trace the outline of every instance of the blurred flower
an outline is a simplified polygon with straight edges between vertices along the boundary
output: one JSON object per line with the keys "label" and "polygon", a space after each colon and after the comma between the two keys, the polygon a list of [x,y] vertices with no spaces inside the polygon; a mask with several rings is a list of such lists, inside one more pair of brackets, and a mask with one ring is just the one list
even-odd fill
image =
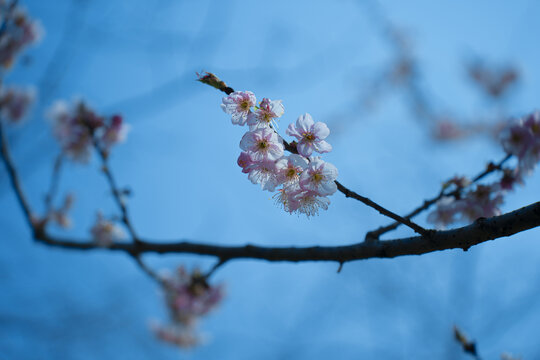
{"label": "blurred flower", "polygon": [[211,286],[203,275],[196,268],[192,273],[188,273],[184,267],[180,266],[173,276],[164,277],[163,282],[163,289],[165,293],[165,300],[170,316],[170,324],[166,326],[155,326],[154,330],[160,339],[181,347],[190,347],[198,344],[200,338],[197,334],[196,329],[197,320],[211,311],[222,301],[224,294],[223,285]]}
{"label": "blurred flower", "polygon": [[7,68],[11,66],[16,56],[25,47],[36,42],[42,37],[43,31],[39,23],[31,19],[17,6],[13,7],[4,0],[0,1],[0,22],[3,27],[0,34],[0,66]]}
{"label": "blurred flower", "polygon": [[123,122],[122,116],[116,115],[109,118],[99,116],[85,104],[81,102],[76,102],[71,106],[64,101],[57,101],[48,111],[47,116],[51,120],[53,128],[53,133],[60,144],[63,150],[72,160],[83,163],[88,161],[90,157],[94,139],[98,144],[102,151],[108,152],[112,146],[124,141],[130,127]]}
{"label": "blurred flower", "polygon": [[537,111],[525,117],[514,121],[501,131],[500,135],[500,139],[504,149],[507,153],[518,157],[518,172],[527,175],[533,171],[536,165],[540,160],[540,111]]}
{"label": "blurred flower", "polygon": [[35,97],[35,90],[32,88],[27,89],[7,88],[2,88],[0,91],[0,115],[3,120],[12,123],[17,123],[21,121],[27,113]]}
{"label": "blurred flower", "polygon": [[114,242],[121,239],[125,237],[125,234],[123,230],[111,221],[104,218],[101,212],[97,212],[96,221],[90,230],[93,240],[98,246],[103,247],[107,247],[111,246]]}

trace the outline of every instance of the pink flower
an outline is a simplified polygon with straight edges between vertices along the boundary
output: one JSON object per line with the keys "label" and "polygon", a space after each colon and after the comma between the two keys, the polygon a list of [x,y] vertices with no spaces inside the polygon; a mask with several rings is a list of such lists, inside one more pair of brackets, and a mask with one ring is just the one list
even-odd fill
{"label": "pink flower", "polygon": [[152,324],[151,327],[158,339],[171,344],[177,346],[181,348],[191,348],[197,346],[201,341],[198,335],[197,335],[192,327],[188,327],[177,323],[173,323],[165,326],[158,324]]}
{"label": "pink flower", "polygon": [[28,18],[26,14],[18,7],[11,11],[5,3],[0,5],[0,10],[1,18],[4,27],[2,36],[0,38],[0,66],[7,68],[11,66],[16,55],[25,47],[37,41],[42,37],[42,31],[40,24]]}
{"label": "pink flower", "polygon": [[284,186],[289,186],[292,184],[297,184],[300,178],[300,174],[305,170],[308,165],[308,160],[301,156],[296,154],[292,154],[284,158],[279,159],[276,163],[276,170],[278,174],[278,178],[280,183],[284,183]]}
{"label": "pink flower", "polygon": [[242,152],[239,156],[237,160],[237,164],[242,168],[242,172],[244,173],[248,173],[252,170],[251,169],[255,163],[250,153],[248,152]]}
{"label": "pink flower", "polygon": [[250,127],[250,130],[266,127],[270,127],[273,120],[282,116],[284,112],[284,107],[281,102],[281,100],[276,100],[272,101],[264,97],[258,108],[253,112],[249,113],[247,123]]}
{"label": "pink flower", "polygon": [[1,118],[12,123],[18,123],[26,114],[35,97],[35,91],[32,89],[22,90],[20,89],[11,88],[7,89],[2,89],[0,93],[0,100]]}
{"label": "pink flower", "polygon": [[277,134],[272,129],[264,128],[247,132],[242,138],[240,144],[240,148],[245,151],[249,151],[254,161],[260,161],[264,159],[268,159],[277,160],[284,154],[284,147]]}
{"label": "pink flower", "polygon": [[317,193],[312,191],[306,191],[299,189],[301,190],[290,192],[287,202],[287,207],[289,212],[295,212],[302,213],[309,217],[312,216],[318,215],[319,209],[327,210],[330,203],[330,201],[326,196],[321,196]]}
{"label": "pink flower", "polygon": [[515,121],[511,124],[501,131],[500,137],[504,150],[509,154],[515,155],[518,159],[518,173],[527,175],[530,174],[540,160],[540,112],[536,111],[526,117]]}
{"label": "pink flower", "polygon": [[250,165],[247,169],[248,175],[249,180],[254,184],[260,184],[262,189],[263,190],[274,191],[276,187],[281,184],[276,167],[276,163],[275,160],[267,159],[262,159],[261,161],[255,162]]}
{"label": "pink flower", "polygon": [[65,101],[57,101],[48,112],[48,116],[51,120],[53,128],[54,135],[60,144],[63,150],[72,160],[80,162],[87,162],[90,157],[94,139],[98,142],[102,150],[109,151],[112,146],[125,140],[129,128],[118,114],[108,118],[99,116],[91,109],[82,102],[76,103],[70,106]]}
{"label": "pink flower", "polygon": [[114,115],[106,125],[102,128],[99,135],[99,139],[101,143],[106,149],[110,149],[113,145],[124,142],[131,127],[123,122],[123,118],[119,115]]}
{"label": "pink flower", "polygon": [[251,107],[255,106],[256,98],[254,94],[249,91],[244,92],[233,92],[228,96],[223,98],[222,101],[221,107],[225,113],[230,114],[232,118],[232,123],[238,125],[245,125],[247,121],[249,113],[251,112]]}
{"label": "pink flower", "polygon": [[448,225],[457,222],[459,218],[459,214],[462,212],[465,205],[464,202],[455,200],[453,197],[442,197],[436,204],[436,209],[428,215],[427,220],[430,223],[434,224],[438,229],[444,228]]}
{"label": "pink flower", "polygon": [[324,161],[317,157],[314,157],[310,162],[306,170],[304,170],[300,176],[299,184],[301,189],[308,191],[312,191],[320,196],[324,196],[331,195],[337,191],[337,186],[335,183],[338,173],[337,168],[333,165]]}
{"label": "pink flower", "polygon": [[496,183],[492,185],[478,185],[475,190],[467,193],[462,200],[465,204],[463,210],[463,220],[474,221],[480,217],[484,217],[486,218],[496,216],[501,214],[499,207],[503,202],[503,193],[501,192],[500,185]]}
{"label": "pink flower", "polygon": [[212,286],[207,282],[205,276],[196,268],[190,275],[183,266],[180,266],[173,277],[168,277],[164,279],[164,288],[168,307],[172,312],[175,320],[188,324],[192,322],[193,318],[205,315],[219,304],[223,298],[224,293],[224,289],[222,285]]}
{"label": "pink flower", "polygon": [[111,246],[114,242],[121,239],[125,237],[125,235],[121,228],[120,228],[115,224],[111,221],[107,220],[99,211],[97,214],[96,221],[90,230],[94,242],[99,246],[103,247],[107,247]]}
{"label": "pink flower", "polygon": [[311,156],[312,152],[316,151],[320,153],[326,153],[331,151],[332,149],[331,145],[324,140],[328,136],[330,132],[326,124],[321,122],[314,123],[312,117],[307,113],[298,118],[294,127],[294,124],[290,124],[286,132],[289,135],[297,138],[298,142],[297,149],[300,154],[307,157]]}

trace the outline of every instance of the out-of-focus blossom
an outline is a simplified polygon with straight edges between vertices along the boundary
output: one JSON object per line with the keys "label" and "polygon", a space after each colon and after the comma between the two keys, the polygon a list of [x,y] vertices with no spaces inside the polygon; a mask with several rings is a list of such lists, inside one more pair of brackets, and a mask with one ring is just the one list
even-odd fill
{"label": "out-of-focus blossom", "polygon": [[199,335],[190,327],[186,327],[185,325],[176,323],[164,325],[158,324],[152,324],[151,327],[158,339],[181,348],[191,348],[199,345],[201,341]]}
{"label": "out-of-focus blossom", "polygon": [[164,277],[162,282],[165,295],[165,300],[170,316],[170,324],[165,327],[156,327],[155,331],[158,337],[163,340],[181,347],[190,347],[196,345],[199,341],[199,337],[196,332],[197,320],[211,311],[222,301],[224,294],[223,285],[212,286],[207,281],[204,275],[196,270],[189,274],[183,266],[179,266],[174,276]]}
{"label": "out-of-focus blossom", "polygon": [[518,159],[518,169],[519,173],[526,175],[530,174],[534,169],[540,160],[540,111],[537,111],[525,117],[514,121],[501,131],[500,135],[500,139],[504,149],[509,154],[515,155]]}
{"label": "out-of-focus blossom", "polygon": [[298,152],[302,155],[308,157],[315,151],[321,153],[326,153],[331,151],[332,149],[331,145],[324,140],[330,133],[330,132],[326,124],[322,122],[314,122],[310,114],[307,113],[297,118],[296,125],[290,124],[286,132],[288,135],[297,138],[298,142],[297,147]]}
{"label": "out-of-focus blossom", "polygon": [[443,197],[438,201],[436,205],[436,209],[429,214],[427,218],[427,222],[434,224],[438,228],[445,228],[449,225],[458,221],[459,220],[459,216],[463,208],[464,204],[463,202],[457,201],[452,197]]}
{"label": "out-of-focus blossom", "polygon": [[102,150],[108,152],[112,146],[125,140],[129,127],[123,120],[121,116],[115,115],[109,118],[99,116],[91,109],[82,102],[78,102],[71,106],[63,101],[58,101],[48,110],[48,117],[52,123],[54,135],[59,142],[64,152],[73,160],[79,162],[87,162],[90,157],[92,145],[95,140]]}
{"label": "out-of-focus blossom", "polygon": [[124,142],[130,129],[130,125],[123,123],[123,118],[119,115],[113,115],[110,120],[102,127],[98,133],[98,137],[105,149],[110,149],[113,145]]}
{"label": "out-of-focus blossom", "polygon": [[4,25],[0,32],[0,66],[7,68],[11,66],[15,58],[24,47],[36,42],[42,37],[43,31],[39,23],[31,19],[17,6],[13,7],[4,0],[0,1],[0,23]]}
{"label": "out-of-focus blossom", "polygon": [[503,202],[504,191],[499,182],[491,185],[477,185],[475,189],[467,192],[460,198],[456,199],[453,197],[443,197],[437,203],[436,209],[428,215],[427,221],[439,228],[443,228],[453,223],[461,221],[466,222],[472,222],[482,217],[486,218],[501,215],[500,206]]}
{"label": "out-of-focus blossom", "polygon": [[250,91],[244,92],[233,92],[228,96],[223,98],[222,101],[221,107],[225,113],[231,115],[231,119],[233,124],[238,125],[245,125],[252,107],[256,105],[256,98],[254,94]]}
{"label": "out-of-focus blossom", "polygon": [[253,130],[259,128],[269,127],[275,119],[281,117],[284,113],[284,107],[281,100],[276,100],[272,101],[264,97],[259,106],[255,111],[248,114],[248,118],[247,123],[252,131]]}
{"label": "out-of-focus blossom", "polygon": [[455,140],[460,138],[464,136],[465,132],[461,129],[459,127],[456,123],[450,120],[441,120],[436,122],[433,132],[433,136],[435,139],[444,141],[449,140]]}
{"label": "out-of-focus blossom", "polygon": [[123,239],[125,235],[124,231],[113,222],[107,219],[99,212],[97,214],[96,220],[90,231],[93,240],[98,246],[103,247],[109,247],[116,241]]}
{"label": "out-of-focus blossom", "polygon": [[261,128],[263,129],[258,129],[245,133],[240,142],[240,148],[245,151],[249,151],[254,161],[259,161],[266,159],[277,160],[284,154],[284,147],[277,134],[271,128]]}
{"label": "out-of-focus blossom", "polygon": [[463,219],[466,221],[474,221],[479,218],[484,217],[486,218],[502,214],[499,207],[503,202],[503,194],[498,184],[492,185],[478,185],[474,191],[467,192],[464,198],[459,201],[464,202],[463,213]]}
{"label": "out-of-focus blossom", "polygon": [[35,97],[35,90],[32,88],[27,89],[7,88],[2,88],[0,91],[0,115],[3,120],[12,123],[17,123],[21,121],[27,113]]}
{"label": "out-of-focus blossom", "polygon": [[69,211],[72,207],[75,200],[74,194],[69,193],[65,198],[63,203],[61,207],[57,209],[51,209],[48,215],[48,219],[54,222],[63,228],[68,228],[72,226],[72,222],[68,215]]}
{"label": "out-of-focus blossom", "polygon": [[300,175],[299,184],[302,189],[308,191],[312,191],[321,196],[331,195],[337,191],[337,186],[335,182],[337,178],[338,174],[337,168],[333,165],[320,159],[319,156],[311,159],[309,164],[305,171]]}

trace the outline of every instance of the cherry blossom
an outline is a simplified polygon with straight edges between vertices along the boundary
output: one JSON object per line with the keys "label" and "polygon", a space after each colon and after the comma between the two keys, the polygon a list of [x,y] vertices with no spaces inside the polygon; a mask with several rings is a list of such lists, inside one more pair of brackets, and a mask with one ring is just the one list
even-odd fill
{"label": "cherry blossom", "polygon": [[296,212],[304,214],[308,217],[318,215],[319,209],[327,210],[331,200],[324,196],[320,196],[317,192],[313,191],[300,189],[291,192],[287,200],[287,205],[288,211],[292,213]]}
{"label": "cherry blossom", "polygon": [[165,276],[162,280],[163,289],[165,294],[165,300],[170,316],[170,324],[166,326],[154,326],[154,330],[160,339],[181,347],[190,347],[196,345],[200,342],[200,337],[196,331],[197,320],[211,311],[222,301],[224,294],[224,290],[223,285],[212,286],[207,282],[206,278],[199,270],[195,269],[192,273],[188,273],[184,267],[180,266],[173,276]]}
{"label": "cherry blossom", "polygon": [[7,68],[11,66],[16,56],[23,48],[38,41],[42,36],[43,31],[39,23],[31,19],[17,6],[13,7],[4,0],[0,0],[0,21],[4,27],[0,36],[0,66]]}
{"label": "cherry blossom", "polygon": [[279,182],[284,184],[284,186],[290,186],[293,184],[298,184],[300,178],[300,174],[305,170],[308,164],[308,160],[300,155],[294,154],[290,154],[289,156],[279,159],[276,163],[276,170],[278,173],[278,178]]}
{"label": "cherry blossom", "polygon": [[274,191],[276,187],[281,184],[278,172],[276,168],[276,161],[269,159],[262,159],[261,161],[255,162],[249,167],[249,173],[248,177],[250,181],[254,184],[260,184],[262,189],[263,190]]}
{"label": "cherry blossom", "polygon": [[266,128],[258,129],[245,133],[240,142],[240,148],[245,151],[249,151],[254,161],[260,161],[264,159],[268,159],[277,160],[284,154],[284,147],[277,134],[272,129]]}
{"label": "cherry blossom", "polygon": [[312,191],[320,196],[324,196],[331,195],[337,191],[337,186],[335,183],[338,173],[337,168],[333,165],[322,160],[318,157],[312,158],[306,170],[300,175],[299,184],[302,190]]}
{"label": "cherry blossom", "polygon": [[504,149],[509,154],[515,155],[518,159],[518,171],[525,175],[530,174],[540,160],[540,112],[537,111],[525,117],[514,121],[501,131],[500,135],[500,139]]}
{"label": "cherry blossom", "polygon": [[113,222],[107,219],[103,216],[101,212],[97,212],[96,220],[90,231],[93,241],[99,246],[103,247],[107,247],[111,246],[114,242],[121,239],[125,237],[124,231],[120,228]]}
{"label": "cherry blossom", "polygon": [[48,110],[48,116],[51,121],[53,128],[53,133],[60,144],[63,150],[72,160],[83,163],[89,161],[94,140],[100,146],[101,150],[108,152],[112,146],[125,140],[129,127],[123,120],[121,116],[117,115],[110,117],[103,117],[98,115],[85,104],[81,102],[77,102],[71,106],[64,101],[58,101]]}
{"label": "cherry blossom", "polygon": [[310,114],[306,113],[298,118],[296,122],[296,127],[294,124],[290,124],[286,132],[290,136],[296,137],[298,141],[297,150],[302,155],[308,157],[315,151],[321,153],[326,153],[331,151],[332,149],[331,145],[324,140],[328,136],[330,132],[326,124],[321,122],[314,122]]}
{"label": "cherry blossom", "polygon": [[250,126],[250,131],[258,128],[269,127],[275,119],[281,117],[284,113],[284,107],[282,104],[281,100],[276,100],[272,101],[264,97],[259,106],[255,111],[248,114],[247,124]]}
{"label": "cherry blossom", "polygon": [[244,92],[233,92],[228,96],[223,98],[222,101],[221,107],[224,112],[231,115],[231,119],[233,124],[242,126],[246,124],[248,116],[251,111],[251,107],[255,106],[256,102],[256,98],[254,94],[249,91]]}
{"label": "cherry blossom", "polygon": [[35,97],[35,90],[31,88],[27,89],[9,88],[2,88],[0,91],[0,113],[2,120],[12,123],[17,123],[22,120],[28,111]]}

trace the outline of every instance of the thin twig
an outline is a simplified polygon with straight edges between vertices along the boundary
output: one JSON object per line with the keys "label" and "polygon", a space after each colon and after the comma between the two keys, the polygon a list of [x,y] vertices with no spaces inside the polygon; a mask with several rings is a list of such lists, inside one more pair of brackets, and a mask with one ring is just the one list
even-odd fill
{"label": "thin twig", "polygon": [[26,198],[22,189],[21,183],[19,178],[9,151],[7,139],[5,134],[4,125],[2,119],[0,119],[0,144],[2,159],[6,167],[13,188],[18,201],[24,213],[27,222],[30,228],[36,236],[36,219],[33,214],[30,206]]}
{"label": "thin twig", "polygon": [[50,186],[48,191],[45,197],[45,202],[46,214],[49,214],[53,209],[53,203],[59,187],[60,174],[63,161],[63,153],[60,153],[56,158],[53,167],[51,178]]}
{"label": "thin twig", "polygon": [[102,149],[97,138],[93,135],[93,145],[100,158],[102,165],[101,169],[105,176],[108,182],[111,192],[116,203],[121,212],[121,219],[123,223],[126,227],[132,239],[136,243],[140,241],[136,233],[129,216],[128,209],[122,197],[122,193],[118,186],[116,181],[109,167],[108,162],[108,155],[105,150]]}
{"label": "thin twig", "polygon": [[[418,207],[404,217],[406,220],[410,219],[426,210],[442,198],[451,196],[456,197],[460,195],[464,188],[459,188],[445,192],[443,187],[438,195],[430,199],[424,201],[422,205]],[[491,163],[486,166],[486,169],[473,178],[471,184],[476,183],[491,173],[497,170],[501,170],[504,163],[510,159],[512,155],[506,155],[502,160],[495,164]],[[377,240],[382,235],[397,228],[403,222],[394,222],[394,223],[381,227],[376,230],[368,232],[365,237],[366,241],[370,241]]]}

